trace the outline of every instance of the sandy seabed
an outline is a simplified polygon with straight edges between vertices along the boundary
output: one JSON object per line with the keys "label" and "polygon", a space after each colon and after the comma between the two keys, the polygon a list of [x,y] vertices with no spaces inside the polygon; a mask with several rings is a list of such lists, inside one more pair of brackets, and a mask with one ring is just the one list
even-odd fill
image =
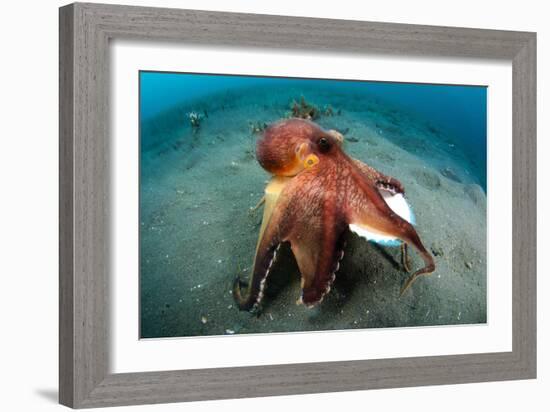
{"label": "sandy seabed", "polygon": [[[298,88],[278,88],[270,86],[221,93],[174,108],[141,124],[140,207],[140,330],[142,338],[346,329],[486,323],[486,194],[479,185],[476,168],[451,137],[425,120],[376,98],[351,93],[335,94],[333,90]],[[261,313],[257,315],[238,311],[230,291],[236,275],[246,279],[250,273],[263,212],[250,210],[260,199],[269,176],[254,159],[255,142],[260,135],[252,129],[288,116],[290,103],[302,96],[323,111],[330,105],[333,115],[322,115],[315,121],[325,128],[338,130],[345,135],[344,150],[350,155],[401,181],[416,217],[416,228],[424,244],[435,256],[436,270],[431,276],[420,278],[403,297],[399,297],[400,288],[408,275],[400,265],[400,249],[375,245],[349,232],[344,257],[330,293],[318,307],[309,309],[295,303],[300,293],[300,275],[288,245],[283,248],[274,270],[270,274]],[[186,115],[192,109],[205,115],[198,130],[193,131]],[[421,258],[411,250],[411,266],[416,269],[423,265]]]}

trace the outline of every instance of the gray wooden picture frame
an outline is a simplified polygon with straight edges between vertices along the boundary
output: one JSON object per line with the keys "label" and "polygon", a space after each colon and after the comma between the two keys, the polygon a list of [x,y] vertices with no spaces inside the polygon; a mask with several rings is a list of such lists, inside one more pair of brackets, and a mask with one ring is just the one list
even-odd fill
{"label": "gray wooden picture frame", "polygon": [[[59,399],[62,404],[75,408],[296,394],[536,378],[536,33],[305,18],[77,3],[60,8],[60,198]],[[261,366],[118,374],[109,373],[108,319],[109,203],[109,43],[110,39],[135,39],[182,42],[203,45],[225,45],[303,50],[503,59],[512,62],[513,70],[513,328],[513,344],[511,352]]]}

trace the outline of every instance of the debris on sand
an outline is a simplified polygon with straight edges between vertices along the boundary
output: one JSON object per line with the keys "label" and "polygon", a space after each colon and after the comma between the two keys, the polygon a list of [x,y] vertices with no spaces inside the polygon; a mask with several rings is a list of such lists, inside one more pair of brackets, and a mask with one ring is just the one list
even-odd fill
{"label": "debris on sand", "polygon": [[314,120],[318,118],[320,114],[319,108],[313,104],[307,102],[304,96],[301,96],[300,101],[293,100],[291,104],[291,117],[300,118],[310,120]]}
{"label": "debris on sand", "polygon": [[300,118],[308,120],[313,120],[317,119],[322,116],[327,117],[332,117],[336,114],[341,116],[341,111],[339,108],[336,112],[331,104],[326,104],[321,107],[307,101],[302,94],[299,101],[293,100],[290,105],[291,110],[288,114],[289,117],[293,117]]}
{"label": "debris on sand", "polygon": [[249,122],[249,127],[252,134],[257,134],[263,132],[268,126],[268,124],[264,122],[258,121],[254,121],[256,122]]}
{"label": "debris on sand", "polygon": [[443,251],[442,247],[437,244],[433,244],[431,247],[431,250],[434,256],[442,256],[444,255],[444,251]]}
{"label": "debris on sand", "polygon": [[334,115],[334,111],[331,105],[329,104],[327,105],[325,105],[323,109],[323,115],[329,117]]}
{"label": "debris on sand", "polygon": [[201,125],[201,123],[204,117],[204,115],[194,111],[192,111],[186,114],[189,121],[194,132],[198,131]]}

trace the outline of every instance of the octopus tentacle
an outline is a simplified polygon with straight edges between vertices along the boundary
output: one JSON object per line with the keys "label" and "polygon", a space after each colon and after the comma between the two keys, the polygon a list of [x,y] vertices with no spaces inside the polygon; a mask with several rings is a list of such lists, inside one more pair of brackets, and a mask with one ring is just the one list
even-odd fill
{"label": "octopus tentacle", "polygon": [[[298,303],[303,304],[309,308],[313,307],[321,303],[326,295],[329,293],[335,280],[338,271],[340,267],[340,263],[344,256],[344,251],[345,243],[341,239],[335,246],[335,252],[332,257],[330,265],[331,269],[324,273],[319,267],[314,274],[315,284],[309,286],[305,286],[302,281],[302,291]],[[302,279],[306,279],[302,273]]]}
{"label": "octopus tentacle", "polygon": [[408,254],[408,248],[407,243],[402,243],[401,246],[401,261],[404,268],[406,272],[411,272],[409,259]]}
{"label": "octopus tentacle", "polygon": [[[395,195],[395,194],[404,193],[404,191],[401,185],[398,181],[388,180],[376,180],[376,185],[379,190],[383,190]],[[392,179],[394,178],[390,178],[388,179]]]}
{"label": "octopus tentacle", "polygon": [[379,190],[384,190],[394,194],[400,193],[404,195],[405,191],[404,187],[399,180],[393,177],[384,174],[370,166],[356,159],[352,159],[353,162],[357,167],[365,176],[368,180],[374,183]]}
{"label": "octopus tentacle", "polygon": [[308,307],[312,307],[321,302],[323,298],[330,289],[339,266],[343,248],[343,233],[348,229],[340,209],[338,182],[332,178],[337,172],[337,164],[326,162],[321,166],[316,164],[293,179],[285,189],[284,194],[288,202],[285,206],[292,211],[287,217],[289,230],[284,239],[289,241],[301,274],[301,294],[298,303],[302,303]]}
{"label": "octopus tentacle", "polygon": [[347,204],[348,220],[349,224],[355,224],[366,229],[371,232],[391,236],[399,239],[415,248],[424,261],[425,266],[412,274],[407,280],[401,290],[401,296],[419,276],[429,274],[435,270],[435,263],[431,254],[426,250],[413,226],[408,222],[392,211],[378,191],[376,185],[372,185],[372,180],[367,179],[355,169],[361,169],[357,162],[342,153],[340,162],[346,162],[351,165],[349,175],[352,182],[347,185],[351,192],[347,196],[349,200]]}
{"label": "octopus tentacle", "polygon": [[402,287],[400,293],[401,297],[407,291],[417,278],[423,275],[428,275],[432,273],[435,269],[435,264],[434,260],[432,256],[424,247],[415,231],[414,234],[417,238],[412,240],[413,244],[424,260],[425,266],[412,274],[405,282]]}
{"label": "octopus tentacle", "polygon": [[[257,309],[261,302],[265,292],[267,278],[277,257],[277,253],[280,247],[280,243],[269,247],[257,255],[252,276],[248,284],[242,281],[238,275],[233,282],[233,296],[239,309],[249,311]],[[241,287],[247,286],[247,293],[243,296]]]}
{"label": "octopus tentacle", "polygon": [[369,211],[368,217],[358,218],[356,217],[351,220],[360,226],[365,226],[370,231],[392,236],[401,240],[414,247],[420,255],[424,261],[425,266],[412,274],[407,280],[401,290],[400,294],[403,295],[406,291],[419,276],[429,274],[435,270],[435,263],[431,254],[426,250],[413,226],[390,210],[380,213]]}
{"label": "octopus tentacle", "polygon": [[401,290],[400,295],[403,295],[407,290],[419,276],[429,274],[435,270],[435,263],[431,254],[426,250],[413,226],[390,210],[376,215],[370,215],[368,219],[368,223],[363,223],[370,231],[377,232],[395,237],[414,247],[420,255],[424,261],[425,266],[412,274],[406,281]]}
{"label": "octopus tentacle", "polygon": [[[268,276],[276,259],[282,240],[281,224],[284,208],[279,207],[280,197],[289,180],[284,178],[274,177],[266,187],[263,199],[264,207],[263,217],[253,265],[252,275],[248,284],[244,282],[238,277],[234,280],[233,287],[233,296],[239,309],[248,311],[257,309],[262,300]],[[242,295],[241,286],[247,286],[247,290],[246,295]]]}
{"label": "octopus tentacle", "polygon": [[315,236],[307,236],[300,239],[291,239],[291,247],[297,262],[301,275],[301,293],[297,303],[302,304],[308,307],[312,307],[320,303],[324,297],[330,290],[335,279],[336,272],[339,270],[340,262],[343,257],[343,251],[344,245],[342,231],[334,232],[317,242],[313,240]]}

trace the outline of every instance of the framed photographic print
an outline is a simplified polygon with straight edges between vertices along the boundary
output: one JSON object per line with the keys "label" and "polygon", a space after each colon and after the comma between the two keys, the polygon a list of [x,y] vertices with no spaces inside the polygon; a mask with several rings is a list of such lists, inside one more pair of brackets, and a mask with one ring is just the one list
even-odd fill
{"label": "framed photographic print", "polygon": [[76,3],[60,8],[60,402],[77,408],[532,378],[536,377],[535,160],[536,37],[534,33]]}

